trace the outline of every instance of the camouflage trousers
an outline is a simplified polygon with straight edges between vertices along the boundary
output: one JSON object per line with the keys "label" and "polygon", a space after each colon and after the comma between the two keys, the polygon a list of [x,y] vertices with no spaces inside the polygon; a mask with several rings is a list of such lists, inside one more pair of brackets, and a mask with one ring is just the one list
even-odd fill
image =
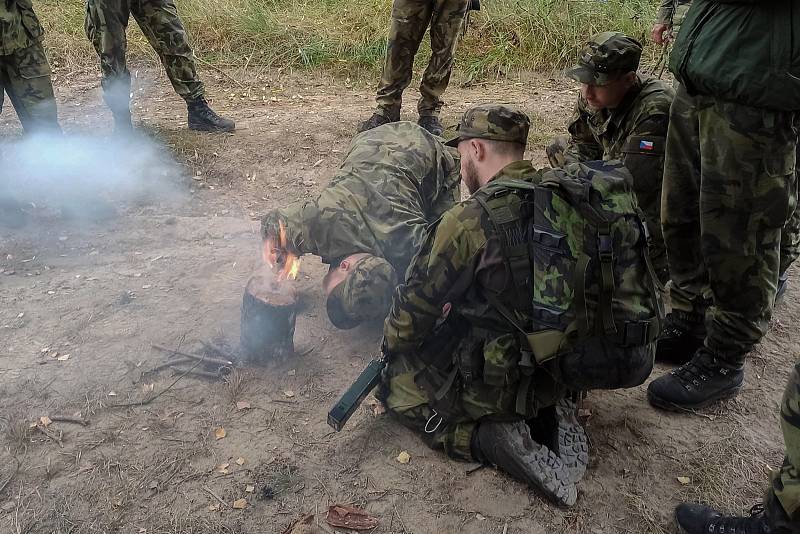
{"label": "camouflage trousers", "polygon": [[36,43],[26,48],[18,50],[12,54],[0,57],[0,111],[2,111],[4,100],[4,93],[8,95],[26,133],[35,133],[45,131],[60,131],[57,119],[57,107],[51,81],[51,71],[42,44]]}
{"label": "camouflage trousers", "polygon": [[[787,527],[794,524],[794,529],[789,532],[800,532],[800,499],[800,362],[797,362],[792,371],[781,404],[781,423],[785,444],[786,451],[783,466],[772,474],[772,483],[765,500],[767,512],[777,527]],[[775,507],[773,499],[777,501],[780,505],[779,513],[770,513]]]}
{"label": "camouflage trousers", "polygon": [[112,110],[127,110],[129,106],[131,79],[126,63],[127,41],[125,33],[131,13],[143,33],[160,58],[175,91],[187,101],[195,99],[204,94],[204,87],[197,74],[192,50],[188,42],[187,34],[179,17],[173,0],[88,0],[85,21],[86,34],[100,57],[103,89],[106,102]]}
{"label": "camouflage trousers", "polygon": [[667,143],[662,198],[662,225],[671,273],[670,296],[672,308],[705,316],[707,328],[706,346],[731,366],[741,366],[745,354],[765,335],[772,312],[781,263],[780,256],[782,230],[794,212],[796,197],[795,156],[797,134],[794,113],[761,109],[717,100],[709,96],[691,96],[680,86],[671,109]]}
{"label": "camouflage trousers", "polygon": [[413,72],[413,61],[426,31],[430,25],[432,56],[424,73],[420,87],[421,96],[418,106],[419,116],[438,116],[443,103],[441,97],[449,83],[456,47],[464,25],[465,17],[470,0],[394,0],[392,12],[386,61],[377,94],[377,113],[393,120],[399,120],[403,92],[410,84]]}
{"label": "camouflage trousers", "polygon": [[[641,209],[644,214],[652,242],[650,249],[650,255],[656,275],[662,284],[666,284],[669,278],[669,273],[666,250],[662,233],[660,219],[661,211],[660,192],[653,195],[652,184],[661,182],[661,176],[656,179],[650,180],[645,184],[632,183],[632,188],[637,197]],[[557,136],[545,150],[550,164],[554,168],[563,167],[566,162],[564,155],[569,142],[569,136]]]}

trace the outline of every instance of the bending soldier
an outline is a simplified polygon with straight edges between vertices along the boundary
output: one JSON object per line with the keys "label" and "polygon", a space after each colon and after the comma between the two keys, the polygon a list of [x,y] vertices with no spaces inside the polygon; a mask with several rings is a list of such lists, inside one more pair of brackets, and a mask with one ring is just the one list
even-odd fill
{"label": "bending soldier", "polygon": [[175,91],[186,101],[188,112],[188,125],[191,130],[231,132],[236,128],[234,122],[218,115],[210,108],[204,96],[204,86],[198,76],[192,52],[185,29],[179,17],[173,0],[87,0],[86,22],[86,35],[92,43],[100,58],[104,98],[113,115],[115,130],[121,132],[129,131],[132,127],[130,109],[131,78],[126,63],[127,42],[126,31],[130,14],[134,17],[145,36],[160,58]]}
{"label": "bending soldier", "polygon": [[[278,247],[297,255],[312,254],[320,256],[331,267],[323,282],[329,318],[338,328],[351,328],[366,320],[382,321],[385,317],[395,288],[424,239],[427,226],[435,221],[460,198],[458,155],[421,127],[409,122],[399,122],[382,126],[355,136],[340,169],[317,198],[305,204],[271,212],[262,220],[262,236],[270,249]],[[280,244],[281,228],[286,241]]]}

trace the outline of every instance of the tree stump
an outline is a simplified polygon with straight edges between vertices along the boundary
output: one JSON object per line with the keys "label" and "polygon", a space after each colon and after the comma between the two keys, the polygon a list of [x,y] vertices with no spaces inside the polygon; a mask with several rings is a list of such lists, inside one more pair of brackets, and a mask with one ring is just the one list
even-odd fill
{"label": "tree stump", "polygon": [[241,311],[241,328],[240,341],[243,355],[249,363],[263,364],[277,358],[284,358],[294,353],[293,339],[295,328],[297,299],[292,280],[277,280],[269,269],[264,268],[252,276],[245,288]]}

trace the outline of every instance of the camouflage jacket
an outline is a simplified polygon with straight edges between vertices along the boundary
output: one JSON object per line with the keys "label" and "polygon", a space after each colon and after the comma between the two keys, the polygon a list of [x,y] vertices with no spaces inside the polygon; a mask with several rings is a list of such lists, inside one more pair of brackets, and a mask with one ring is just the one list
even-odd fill
{"label": "camouflage jacket", "polygon": [[[514,327],[490,304],[485,294],[489,292],[514,302],[516,292],[503,255],[502,247],[486,211],[475,198],[470,198],[447,211],[432,229],[408,271],[405,283],[399,287],[384,328],[386,346],[390,354],[398,353],[413,354],[429,339],[442,315],[442,308],[447,303],[452,304],[451,312],[464,318],[474,327],[497,333],[515,333]],[[519,161],[506,166],[494,179],[512,178],[535,182],[541,179],[541,172],[535,169],[529,161]]]}
{"label": "camouflage jacket", "polygon": [[43,38],[44,31],[33,9],[31,0],[0,0],[0,56],[10,55],[18,50],[26,48],[39,41]]}
{"label": "camouflage jacket", "polygon": [[262,234],[278,235],[279,220],[285,225],[289,248],[296,253],[319,255],[325,263],[334,264],[350,254],[369,253],[386,259],[401,277],[424,240],[427,228],[460,199],[460,166],[457,153],[414,123],[399,122],[386,125],[361,133],[354,138],[343,163],[328,185],[314,201],[271,212],[262,220]]}

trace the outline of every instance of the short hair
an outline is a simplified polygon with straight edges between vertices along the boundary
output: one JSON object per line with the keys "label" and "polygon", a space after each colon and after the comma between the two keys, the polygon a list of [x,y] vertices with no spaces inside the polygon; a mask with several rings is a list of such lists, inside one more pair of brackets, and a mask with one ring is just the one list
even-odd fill
{"label": "short hair", "polygon": [[503,156],[515,157],[519,159],[523,158],[526,146],[516,142],[483,139],[479,139],[488,145],[491,151],[498,155]]}

